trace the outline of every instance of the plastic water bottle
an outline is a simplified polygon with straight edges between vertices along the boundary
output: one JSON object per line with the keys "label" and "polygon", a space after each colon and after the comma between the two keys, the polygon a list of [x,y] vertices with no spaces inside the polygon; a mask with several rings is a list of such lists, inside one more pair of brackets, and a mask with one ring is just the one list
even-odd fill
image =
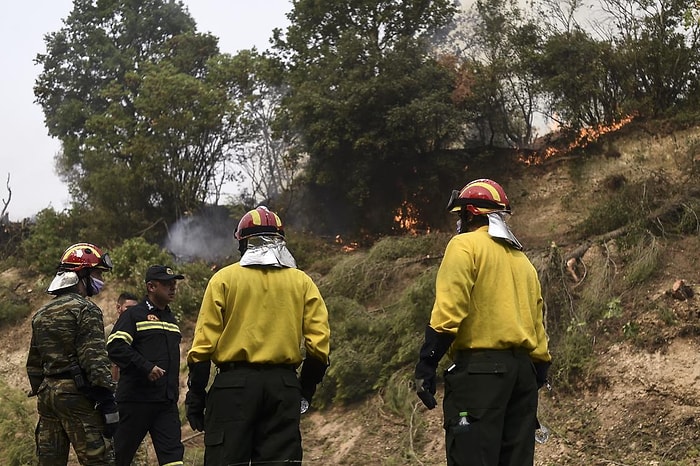
{"label": "plastic water bottle", "polygon": [[540,425],[540,426],[535,432],[535,441],[540,444],[542,444],[546,443],[548,439],[550,434],[549,430],[546,426],[542,425]]}
{"label": "plastic water bottle", "polygon": [[301,414],[305,414],[308,411],[309,407],[309,401],[302,397],[301,402],[300,410]]}
{"label": "plastic water bottle", "polygon": [[468,416],[468,412],[464,411],[459,413],[460,418],[458,422],[458,425],[461,426],[466,426],[470,425],[470,423],[467,416]]}

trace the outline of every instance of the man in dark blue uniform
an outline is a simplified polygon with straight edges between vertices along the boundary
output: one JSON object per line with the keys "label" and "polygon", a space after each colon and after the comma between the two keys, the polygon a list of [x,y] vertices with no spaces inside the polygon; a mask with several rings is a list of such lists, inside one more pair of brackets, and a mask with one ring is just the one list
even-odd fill
{"label": "man in dark blue uniform", "polygon": [[117,466],[129,466],[136,451],[147,433],[149,433],[160,465],[170,466],[183,465],[184,448],[181,439],[181,426],[177,404],[179,395],[179,375],[181,334],[175,318],[169,307],[175,296],[177,280],[184,279],[183,275],[175,274],[171,268],[161,265],[150,266],[145,277],[147,292],[146,299],[122,313],[115,324],[107,342],[107,348],[110,359],[121,368],[116,397],[120,414],[120,424],[114,439],[114,445]]}

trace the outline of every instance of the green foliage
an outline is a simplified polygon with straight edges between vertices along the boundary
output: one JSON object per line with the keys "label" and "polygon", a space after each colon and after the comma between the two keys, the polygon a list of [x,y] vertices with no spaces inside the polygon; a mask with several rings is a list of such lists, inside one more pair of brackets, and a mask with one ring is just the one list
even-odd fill
{"label": "green foliage", "polygon": [[35,398],[28,399],[22,391],[11,388],[5,382],[0,382],[0,391],[2,398],[0,405],[0,446],[0,464],[11,466],[26,466],[35,464],[35,446],[33,421],[35,417]]}
{"label": "green foliage", "polygon": [[32,310],[29,300],[16,294],[10,286],[4,283],[0,283],[0,328],[9,325],[15,324],[28,315],[29,315]]}
{"label": "green foliage", "polygon": [[406,275],[406,271],[415,270],[419,275],[421,262],[425,261],[430,264],[440,257],[450,236],[443,234],[429,234],[418,236],[387,237],[376,242],[368,252],[355,251],[340,259],[333,268],[324,278],[321,284],[322,290],[325,294],[345,296],[363,302],[376,302],[381,299],[386,302],[387,296],[383,295],[384,290],[390,285],[395,290],[395,277],[399,275],[408,278],[410,274]]}
{"label": "green foliage", "polygon": [[591,206],[588,212],[588,216],[579,224],[577,230],[583,238],[608,233],[624,226],[628,227],[643,224],[645,217],[661,198],[664,184],[658,180],[651,180],[635,183],[626,183],[612,195],[607,195],[599,198],[599,202]]}
{"label": "green foliage", "polygon": [[[81,237],[81,230],[84,226],[83,219],[79,216],[74,215],[71,211],[56,212],[53,208],[47,208],[38,213],[34,223],[31,227],[29,236],[23,240],[20,246],[21,255],[26,265],[31,269],[46,275],[52,275],[56,272],[56,268],[59,264],[63,253],[70,245],[80,242],[94,242],[92,238]],[[101,244],[95,244],[102,248]]]}
{"label": "green foliage", "polygon": [[627,321],[622,327],[622,334],[628,339],[634,340],[639,334],[640,328],[639,324],[633,321]]}
{"label": "green foliage", "polygon": [[207,283],[213,272],[210,266],[201,261],[182,263],[175,263],[171,254],[157,245],[151,244],[139,236],[125,241],[110,253],[114,263],[113,274],[125,283],[125,288],[139,295],[145,293],[145,273],[150,265],[159,264],[171,266],[176,272],[185,275],[185,280],[179,280],[176,297],[171,307],[178,320],[185,318],[196,318]]}
{"label": "green foliage", "polygon": [[196,261],[198,262],[183,263],[175,265],[177,272],[185,276],[185,280],[179,280],[175,299],[171,306],[174,312],[180,321],[187,320],[196,320],[199,310],[201,304],[201,300],[209,280],[214,273],[211,267],[203,261]]}
{"label": "green foliage", "polygon": [[128,287],[139,290],[143,290],[145,274],[149,266],[157,264],[170,266],[174,268],[174,258],[164,249],[157,245],[150,243],[141,237],[137,237],[125,240],[122,244],[110,251],[110,255],[114,264],[113,273],[115,277],[119,278],[124,280]]}
{"label": "green foliage", "polygon": [[285,228],[285,235],[288,248],[294,257],[299,268],[309,273],[327,273],[338,260],[342,253],[338,245],[334,244],[307,231],[298,231],[293,228]]}
{"label": "green foliage", "polygon": [[654,275],[657,270],[661,257],[661,248],[659,247],[655,238],[651,237],[649,241],[640,242],[627,252],[629,259],[629,263],[626,268],[625,282],[632,286],[641,284]]}
{"label": "green foliage", "polygon": [[593,346],[594,340],[589,328],[583,323],[577,323],[572,322],[563,335],[559,335],[555,343],[551,345],[555,360],[550,371],[552,382],[560,391],[572,391],[581,381],[585,379],[591,369],[594,361]]}
{"label": "green foliage", "polygon": [[89,208],[91,218],[111,240],[145,234],[152,240],[161,240],[167,225],[189,212],[196,211],[211,196],[218,196],[221,182],[230,175],[227,162],[233,156],[229,147],[235,137],[239,103],[235,101],[238,87],[232,57],[219,54],[216,37],[197,33],[195,23],[182,3],[159,0],[103,2],[96,6],[92,2],[81,0],[75,2],[61,29],[45,35],[46,53],[37,55],[37,61],[43,68],[36,82],[34,93],[45,114],[49,133],[61,141],[63,150],[57,157],[57,170],[74,195],[74,205]]}
{"label": "green foliage", "polygon": [[[434,299],[434,284],[438,262],[434,257],[428,259],[426,252],[444,249],[447,236],[427,235],[423,237],[388,237],[378,242],[366,253],[355,252],[342,258],[321,282],[321,290],[328,306],[333,334],[332,363],[325,381],[317,396],[319,407],[332,402],[344,403],[358,400],[375,390],[385,387],[396,371],[414,365],[423,337],[423,330],[428,322]],[[368,310],[369,306],[377,302],[385,303],[382,308]],[[405,286],[398,285],[405,281]]]}
{"label": "green foliage", "polygon": [[360,2],[296,2],[290,16],[291,24],[283,40],[278,34],[275,47],[288,65],[286,76],[292,90],[284,101],[283,126],[292,134],[300,134],[295,152],[308,155],[304,181],[317,213],[313,230],[328,234],[388,234],[395,228],[393,215],[376,215],[377,211],[394,212],[406,203],[414,204],[430,197],[414,195],[433,186],[424,175],[436,173],[438,151],[449,148],[461,130],[459,112],[451,102],[452,72],[430,57],[427,39],[450,20],[456,8],[451,2],[443,0],[420,4],[382,0],[371,5]]}
{"label": "green foliage", "polygon": [[534,71],[539,78],[544,93],[549,96],[549,111],[552,115],[556,114],[565,121],[568,127],[577,130],[581,128],[605,124],[609,125],[620,119],[619,106],[616,97],[621,92],[620,87],[622,83],[615,80],[619,72],[616,56],[612,49],[612,44],[596,40],[583,30],[575,30],[555,33],[548,37],[538,58]]}
{"label": "green foliage", "polygon": [[622,314],[623,310],[621,304],[621,299],[618,297],[608,302],[606,310],[603,316],[606,319],[619,318]]}
{"label": "green foliage", "polygon": [[329,310],[329,318],[333,333],[331,364],[323,383],[320,387],[314,399],[314,403],[321,407],[331,402],[346,402],[360,399],[374,390],[374,383],[381,368],[381,361],[377,353],[382,340],[374,318],[363,306],[351,299],[340,296],[325,296],[326,304]]}

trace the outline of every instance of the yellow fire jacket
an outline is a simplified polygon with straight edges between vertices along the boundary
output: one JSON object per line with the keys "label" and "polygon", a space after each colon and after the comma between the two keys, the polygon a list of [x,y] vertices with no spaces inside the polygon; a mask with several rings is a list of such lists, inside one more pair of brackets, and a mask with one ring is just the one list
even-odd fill
{"label": "yellow fire jacket", "polygon": [[301,345],[305,347],[307,354],[328,365],[329,359],[329,343],[330,333],[327,308],[317,287],[306,273],[295,268],[257,267],[242,267],[239,262],[220,269],[210,280],[203,298],[195,330],[192,346],[187,355],[188,364],[210,360],[216,364],[239,361],[246,361],[251,363],[299,365],[302,360]]}
{"label": "yellow fire jacket", "polygon": [[543,300],[537,271],[524,253],[494,239],[488,235],[488,227],[484,226],[472,232],[456,235],[448,243],[436,280],[436,297],[431,315],[430,326],[438,332],[456,335],[449,354],[462,349],[491,349],[524,348],[530,351],[531,360],[547,362],[551,360],[546,332],[543,323]]}

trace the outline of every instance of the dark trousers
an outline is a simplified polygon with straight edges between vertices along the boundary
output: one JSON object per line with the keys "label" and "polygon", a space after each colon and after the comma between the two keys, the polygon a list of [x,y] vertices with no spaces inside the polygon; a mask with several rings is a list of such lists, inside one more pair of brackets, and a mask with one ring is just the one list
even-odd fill
{"label": "dark trousers", "polygon": [[[445,373],[445,393],[443,405],[447,458],[447,466],[531,466],[534,462],[534,449],[538,398],[535,370],[527,352],[520,350],[476,350],[472,351],[460,351],[455,358],[456,367]],[[468,425],[460,425],[461,413],[467,413]]]}
{"label": "dark trousers", "polygon": [[181,426],[177,404],[173,402],[119,402],[120,423],[114,438],[114,447],[117,466],[129,466],[139,446],[149,432],[159,464],[178,465],[183,465],[184,446],[181,441]]}
{"label": "dark trousers", "polygon": [[268,366],[253,367],[235,367],[217,374],[208,393],[205,414],[205,466],[251,465],[278,465],[301,464],[302,456],[301,435],[299,430],[301,393],[296,373],[292,367]]}

